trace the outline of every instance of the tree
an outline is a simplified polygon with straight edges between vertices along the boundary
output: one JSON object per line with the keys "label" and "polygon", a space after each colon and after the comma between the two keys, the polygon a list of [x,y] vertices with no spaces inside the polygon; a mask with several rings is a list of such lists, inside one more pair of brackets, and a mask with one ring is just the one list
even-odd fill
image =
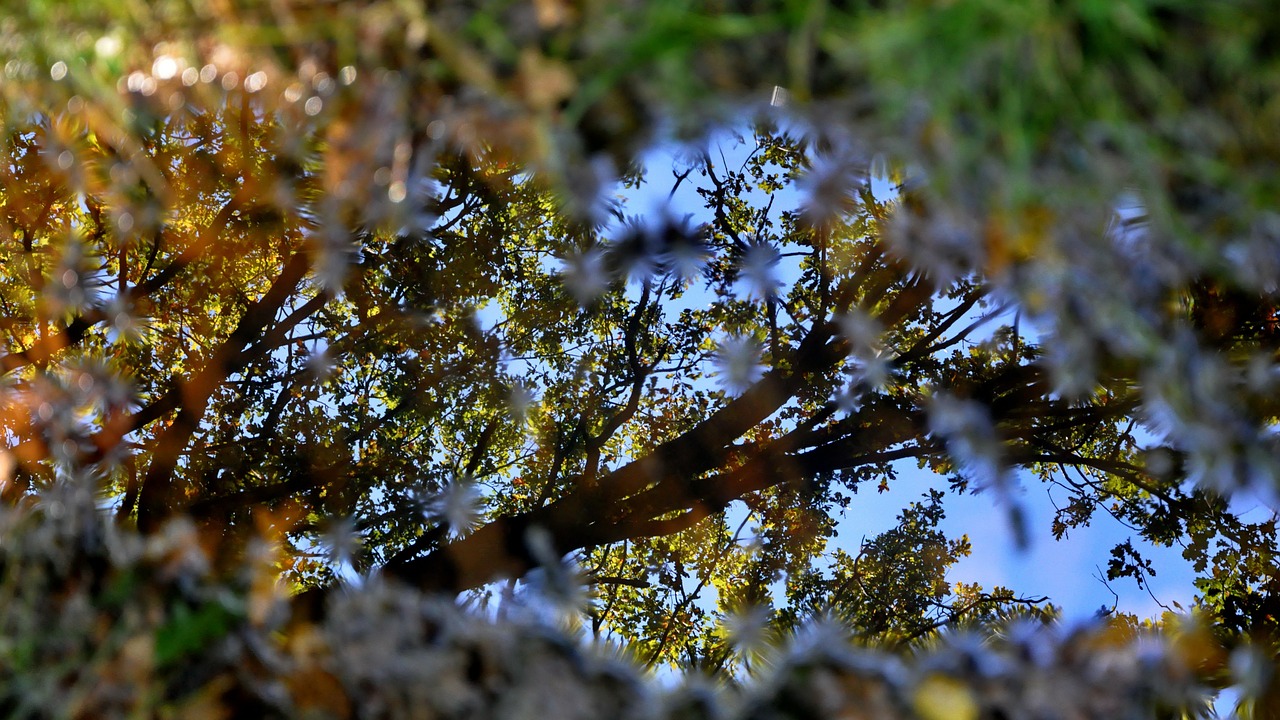
{"label": "tree", "polygon": [[[1126,1],[1101,14],[1085,2],[1062,9],[959,2],[941,12],[772,8],[720,15],[541,4],[532,24],[519,6],[418,12],[399,6],[328,7],[164,5],[153,26],[92,4],[33,5],[6,27],[3,222],[5,491],[8,504],[96,529],[95,505],[154,540],[153,564],[196,542],[249,601],[229,616],[214,603],[166,604],[162,668],[245,618],[264,626],[261,566],[245,581],[245,557],[274,564],[302,592],[291,602],[298,624],[332,611],[339,573],[372,570],[421,590],[457,593],[503,578],[527,578],[586,615],[594,632],[627,640],[646,662],[736,671],[757,617],[792,628],[816,612],[833,612],[881,648],[928,644],[942,627],[1053,610],[1003,588],[949,587],[945,574],[967,542],[940,534],[941,492],[904,509],[898,527],[854,551],[833,544],[833,516],[865,487],[891,488],[902,460],[933,469],[944,488],[997,494],[1018,533],[1017,483],[1035,477],[1072,493],[1054,528],[1063,535],[1105,507],[1157,544],[1186,543],[1218,643],[1275,643],[1275,520],[1239,517],[1222,493],[1275,488],[1276,241],[1266,162],[1276,154],[1264,98],[1275,72],[1258,70],[1243,102],[1214,95],[1210,81],[1249,63],[1214,51],[1244,5],[1212,10]],[[632,163],[660,112],[690,123],[696,96],[780,85],[826,117],[760,115],[734,163],[696,143],[673,169]],[[700,212],[633,215],[623,199],[604,196],[615,175],[625,194],[697,194]],[[1132,545],[1117,550],[1109,573],[1141,577],[1148,566]],[[842,36],[891,38],[853,55]],[[941,22],[972,28],[928,46]],[[1169,129],[1186,121],[1207,131],[1195,139]],[[203,30],[213,18],[238,23],[221,35]],[[1275,13],[1259,11],[1259,49]],[[789,57],[785,80],[764,57]],[[52,21],[87,31],[48,36]]]}

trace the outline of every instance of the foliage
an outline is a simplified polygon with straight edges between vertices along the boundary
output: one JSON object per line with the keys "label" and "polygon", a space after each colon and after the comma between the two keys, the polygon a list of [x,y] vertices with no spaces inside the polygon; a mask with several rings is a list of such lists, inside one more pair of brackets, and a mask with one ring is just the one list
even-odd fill
{"label": "foliage", "polygon": [[1093,717],[1143,717],[1152,704],[1195,709],[1202,700],[1186,659],[1202,654],[1192,640],[1119,623],[1066,633],[1035,623],[1013,624],[989,638],[972,632],[951,635],[908,657],[852,646],[845,627],[829,619],[769,652],[768,667],[750,686],[717,685],[694,675],[677,684],[658,682],[622,649],[583,644],[543,614],[543,601],[530,602],[497,621],[463,611],[452,602],[379,580],[334,595],[324,621],[278,632],[286,598],[271,591],[276,553],[263,542],[236,578],[213,584],[192,524],[176,519],[163,533],[144,539],[82,503],[72,506],[77,522],[55,522],[22,510],[5,509],[5,643],[0,650],[0,709],[9,717],[251,716],[256,717],[568,717],[720,718],[825,717],[852,710],[876,717],[972,718],[981,713],[1069,709]]}
{"label": "foliage", "polygon": [[[595,641],[623,641],[645,666],[664,664],[758,682],[732,713],[830,713],[849,697],[876,698],[884,713],[953,718],[1047,706],[1046,677],[1089,688],[1104,665],[1142,693],[1070,695],[1096,717],[1194,705],[1189,683],[1231,684],[1221,647],[1272,658],[1276,641],[1275,517],[1247,520],[1230,499],[1244,490],[1275,506],[1279,247],[1275,215],[1277,12],[1263,3],[1116,2],[788,3],[483,3],[479,4],[188,2],[33,2],[0,22],[5,63],[0,140],[0,334],[0,493],[10,508],[3,589],[12,599],[0,667],[22,680],[5,700],[16,714],[59,700],[67,716],[108,701],[125,710],[251,701],[285,714],[302,712],[300,688],[341,682],[314,710],[369,715],[504,713],[508,702],[563,675],[580,714],[644,705],[636,668],[580,659],[581,649],[528,618],[491,625],[417,593],[459,593],[491,614],[526,612],[573,619]],[[969,546],[939,531],[946,489],[992,493],[1006,510],[1015,543],[1024,532],[1017,485],[1049,482],[1069,495],[1052,528],[1060,538],[1104,510],[1156,545],[1180,544],[1197,569],[1203,631],[1181,646],[1071,633],[1039,650],[996,639],[991,659],[963,646],[1010,617],[1052,619],[1047,599],[956,583],[946,573]],[[868,489],[891,490],[905,460],[937,473],[940,485],[854,554],[836,538],[836,519]],[[839,618],[868,650],[801,644],[779,661],[769,643],[818,615]],[[1114,550],[1108,575],[1143,580],[1153,568],[1129,542]],[[713,146],[704,127],[723,117],[753,117],[745,137]],[[684,148],[671,166],[644,166],[642,148],[656,140]],[[1280,685],[1266,669],[1252,690],[1264,714]],[[457,694],[422,698],[422,677]],[[564,674],[520,656],[547,652]],[[635,214],[646,192],[670,204]],[[372,640],[402,643],[378,658]]]}

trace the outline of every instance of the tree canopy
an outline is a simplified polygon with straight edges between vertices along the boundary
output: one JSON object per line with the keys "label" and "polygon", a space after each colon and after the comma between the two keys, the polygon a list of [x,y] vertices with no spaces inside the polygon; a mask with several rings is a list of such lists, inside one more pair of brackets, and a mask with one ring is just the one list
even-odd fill
{"label": "tree canopy", "polygon": [[[18,679],[0,704],[14,713],[90,716],[95,706],[183,713],[220,705],[290,714],[428,717],[540,707],[562,682],[579,716],[646,705],[639,670],[572,645],[568,636],[621,643],[638,666],[667,666],[746,686],[730,713],[826,716],[851,703],[874,716],[972,718],[1070,703],[1086,716],[1206,711],[1197,689],[1236,686],[1265,718],[1278,711],[1276,525],[1280,240],[1275,203],[1279,15],[1265,3],[1116,2],[786,3],[275,3],[182,1],[143,10],[126,3],[34,2],[0,21],[5,52],[0,123],[0,492],[5,504],[3,672]],[[1025,533],[1020,487],[1049,482],[1068,498],[1052,522],[1058,538],[1108,513],[1150,545],[1179,546],[1198,574],[1194,619],[1119,619],[1091,631],[1052,630],[1053,601],[947,575],[970,546],[939,528],[952,492],[992,494],[1016,544]],[[854,547],[836,535],[837,518],[916,467],[938,478],[926,496],[904,498],[895,527]],[[664,697],[664,712],[707,718],[721,711],[696,682]],[[1151,573],[1142,545],[1122,544],[1106,559],[1111,580]],[[1142,626],[1165,633],[1158,653],[1139,638]],[[1262,499],[1265,515],[1241,513],[1241,494]],[[539,617],[578,628],[557,636]]]}

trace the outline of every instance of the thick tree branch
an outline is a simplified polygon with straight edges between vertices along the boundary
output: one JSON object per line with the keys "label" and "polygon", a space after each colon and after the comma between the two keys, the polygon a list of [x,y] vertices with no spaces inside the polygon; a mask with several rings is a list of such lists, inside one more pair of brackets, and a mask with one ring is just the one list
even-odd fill
{"label": "thick tree branch", "polygon": [[189,380],[178,384],[181,402],[175,420],[159,433],[153,445],[151,462],[141,484],[137,518],[139,528],[145,532],[155,530],[170,510],[176,498],[172,485],[173,473],[181,453],[198,428],[211,396],[227,377],[245,360],[243,352],[246,347],[263,338],[265,329],[293,293],[309,269],[307,254],[298,250],[285,263],[280,274],[261,298],[250,305],[229,337],[217,348],[201,370]]}
{"label": "thick tree branch", "polygon": [[[565,552],[616,540],[617,524],[626,516],[631,496],[664,483],[673,497],[685,497],[672,488],[676,483],[689,481],[721,465],[729,454],[731,442],[773,414],[794,396],[813,374],[829,370],[849,353],[849,343],[836,337],[833,323],[821,323],[810,331],[794,355],[790,371],[772,370],[753,386],[691,430],[658,446],[650,453],[610,473],[595,486],[584,486],[555,502],[529,512],[496,519],[466,537],[419,557],[385,565],[384,571],[425,589],[456,590],[476,587],[497,577],[521,576],[538,563],[525,541],[532,526],[548,531],[558,551]],[[878,320],[886,326],[896,324],[929,298],[932,290],[921,278],[915,278],[890,300]],[[723,507],[731,498],[771,484],[762,471],[758,479],[733,485],[707,485],[706,505]],[[781,472],[788,478],[804,476],[806,467],[794,467],[784,453],[775,453],[738,474],[764,470]]]}

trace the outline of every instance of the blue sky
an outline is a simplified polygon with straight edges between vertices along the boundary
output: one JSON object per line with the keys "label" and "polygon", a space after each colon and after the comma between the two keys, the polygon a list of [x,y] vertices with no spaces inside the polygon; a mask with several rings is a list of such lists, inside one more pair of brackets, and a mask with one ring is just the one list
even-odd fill
{"label": "blue sky", "polygon": [[[950,536],[968,535],[974,549],[971,556],[962,560],[950,571],[949,580],[980,583],[985,587],[1001,585],[1028,596],[1046,595],[1062,609],[1065,622],[1087,620],[1101,607],[1116,604],[1119,611],[1158,617],[1163,611],[1160,602],[1172,608],[1175,601],[1187,608],[1194,593],[1192,568],[1176,548],[1158,548],[1142,542],[1130,530],[1100,510],[1089,527],[1073,529],[1067,539],[1055,541],[1049,529],[1054,509],[1045,485],[1035,478],[1023,477],[1020,501],[1026,515],[1029,541],[1026,548],[1017,548],[1006,509],[997,503],[994,494],[949,494],[944,503],[948,515],[941,528]],[[852,544],[892,526],[894,517],[904,504],[919,497],[927,488],[946,485],[945,479],[906,463],[891,491],[881,495],[865,490],[857,495],[840,527],[841,541]],[[1159,574],[1151,578],[1151,594],[1139,588],[1131,578],[1110,582],[1110,591],[1102,580],[1111,547],[1132,537],[1135,545],[1153,564]]]}

